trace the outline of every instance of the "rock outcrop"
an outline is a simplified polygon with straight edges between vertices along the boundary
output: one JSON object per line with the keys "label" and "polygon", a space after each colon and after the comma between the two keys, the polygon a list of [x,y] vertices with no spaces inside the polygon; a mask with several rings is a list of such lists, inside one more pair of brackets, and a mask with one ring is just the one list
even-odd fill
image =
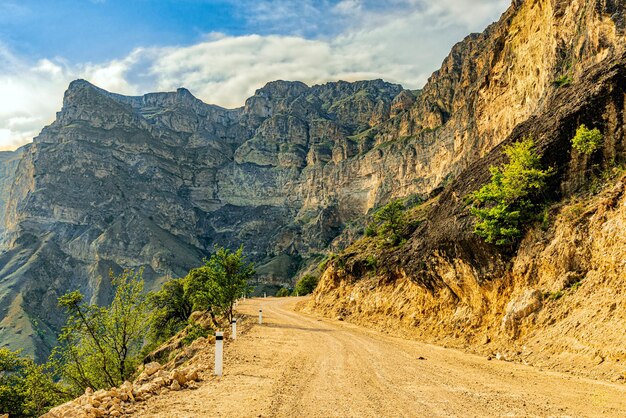
{"label": "rock outcrop", "polygon": [[[4,219],[5,211],[6,208],[10,199],[11,188],[13,183],[18,163],[23,151],[26,148],[24,147],[14,151],[0,152],[0,219]],[[4,228],[4,223],[0,221],[0,236],[2,236]]]}

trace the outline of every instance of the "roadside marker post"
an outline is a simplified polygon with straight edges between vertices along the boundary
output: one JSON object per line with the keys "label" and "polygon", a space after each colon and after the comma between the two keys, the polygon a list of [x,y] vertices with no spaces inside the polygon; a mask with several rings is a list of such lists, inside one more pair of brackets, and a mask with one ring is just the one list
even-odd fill
{"label": "roadside marker post", "polygon": [[215,375],[221,377],[223,373],[223,332],[216,332],[215,335]]}
{"label": "roadside marker post", "polygon": [[264,298],[267,298],[267,296],[265,292],[264,293]]}
{"label": "roadside marker post", "polygon": [[231,334],[231,339],[236,339],[237,327],[237,321],[236,319],[232,319],[231,324],[232,329]]}
{"label": "roadside marker post", "polygon": [[263,321],[262,309],[259,309],[259,324],[261,325]]}

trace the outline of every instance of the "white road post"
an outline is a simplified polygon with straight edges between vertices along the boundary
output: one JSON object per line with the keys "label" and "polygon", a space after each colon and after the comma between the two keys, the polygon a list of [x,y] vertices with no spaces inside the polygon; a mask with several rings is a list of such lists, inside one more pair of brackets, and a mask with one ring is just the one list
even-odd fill
{"label": "white road post", "polygon": [[232,331],[231,334],[231,339],[236,339],[237,329],[237,321],[234,317],[231,322]]}
{"label": "white road post", "polygon": [[262,313],[262,309],[259,309],[259,324],[262,324],[263,318]]}
{"label": "white road post", "polygon": [[264,298],[268,297],[267,296],[265,292],[264,293]]}
{"label": "white road post", "polygon": [[221,377],[223,373],[223,332],[216,332],[215,335],[215,375]]}

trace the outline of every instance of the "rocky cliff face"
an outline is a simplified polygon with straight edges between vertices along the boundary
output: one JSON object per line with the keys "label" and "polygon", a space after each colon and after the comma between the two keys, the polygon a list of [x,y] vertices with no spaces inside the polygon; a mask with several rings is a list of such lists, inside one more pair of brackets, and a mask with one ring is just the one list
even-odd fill
{"label": "rocky cliff face", "polygon": [[[359,196],[367,183],[349,190],[352,173],[344,167],[347,161],[366,154],[374,145],[355,136],[390,117],[393,100],[403,91],[401,87],[380,81],[342,82],[310,87],[298,82],[273,81],[255,93],[241,109],[228,110],[202,103],[184,88],[172,93],[155,93],[136,98],[112,94],[81,80],[72,83],[65,94],[63,107],[53,124],[45,128],[33,143],[17,153],[3,154],[0,176],[0,206],[3,217],[0,259],[0,340],[7,346],[32,348],[35,340],[36,354],[43,356],[54,342],[55,332],[62,321],[55,304],[58,296],[76,287],[98,302],[106,302],[110,296],[109,270],[144,267],[148,287],[156,287],[167,277],[183,275],[210,253],[214,244],[234,247],[242,244],[257,264],[262,280],[289,283],[302,258],[324,249],[349,218],[370,208]],[[324,185],[323,176],[344,176],[344,191],[334,190],[331,182]]]}
{"label": "rocky cliff face", "polygon": [[[0,152],[0,219],[4,219],[5,210],[8,205],[10,198],[11,187],[13,183],[18,162],[23,152],[24,148],[21,148],[16,151],[6,152]],[[0,236],[2,236],[4,229],[4,223],[0,221]]]}
{"label": "rocky cliff face", "polygon": [[[450,132],[458,136],[458,174],[442,193],[423,206],[422,222],[400,248],[381,250],[365,238],[346,250],[326,271],[310,308],[386,329],[400,328],[409,335],[502,357],[614,380],[624,379],[624,321],[619,309],[626,305],[622,282],[626,269],[623,263],[623,180],[618,177],[626,161],[626,72],[625,33],[626,3],[605,1],[526,1],[514,5],[498,24],[458,45],[405,118],[416,126],[444,125],[438,130],[438,142]],[[489,167],[503,162],[502,146],[529,136],[534,137],[544,165],[556,168],[547,193],[553,201],[544,226],[534,225],[514,255],[486,244],[473,233],[473,221],[463,198],[489,180]],[[580,123],[599,128],[605,136],[602,150],[589,158],[571,149],[571,139]],[[492,46],[482,55],[477,48],[482,42]],[[367,258],[375,255],[377,261],[375,270]],[[446,75],[446,68],[466,68]],[[393,138],[392,119],[385,124]],[[600,194],[592,190],[602,186],[606,189]],[[465,148],[473,143],[473,152]]]}

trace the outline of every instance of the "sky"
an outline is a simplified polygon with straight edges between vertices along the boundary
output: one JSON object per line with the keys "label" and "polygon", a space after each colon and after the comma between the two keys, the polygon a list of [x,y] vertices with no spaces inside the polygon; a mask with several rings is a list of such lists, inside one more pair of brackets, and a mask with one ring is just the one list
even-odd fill
{"label": "sky", "polygon": [[123,94],[136,95],[185,87],[203,101],[230,108],[242,106],[246,98],[269,81],[280,79],[303,81],[309,85],[338,80],[351,81],[380,78],[412,89],[422,87],[432,72],[438,68],[452,46],[471,32],[479,32],[500,17],[511,0],[45,0],[0,0],[0,150],[12,149],[31,141],[45,125],[51,123],[62,104],[63,93],[70,81],[82,77],[107,90]]}

